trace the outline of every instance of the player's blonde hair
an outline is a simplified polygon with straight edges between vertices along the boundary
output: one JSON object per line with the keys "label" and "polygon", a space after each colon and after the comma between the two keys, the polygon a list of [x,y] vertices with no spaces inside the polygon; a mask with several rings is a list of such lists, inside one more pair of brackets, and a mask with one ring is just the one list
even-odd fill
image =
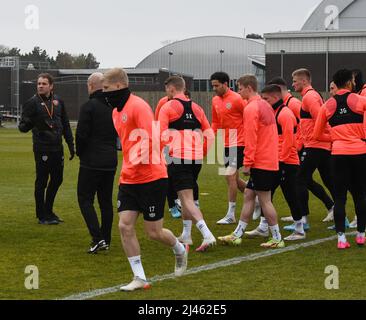
{"label": "player's blonde hair", "polygon": [[126,86],[130,85],[129,84],[129,81],[128,76],[124,69],[120,68],[115,68],[108,70],[104,75],[104,81],[108,82],[109,83],[120,83]]}
{"label": "player's blonde hair", "polygon": [[311,81],[311,72],[307,69],[303,68],[295,70],[292,74],[292,77],[295,77],[296,76],[305,78],[310,81]]}

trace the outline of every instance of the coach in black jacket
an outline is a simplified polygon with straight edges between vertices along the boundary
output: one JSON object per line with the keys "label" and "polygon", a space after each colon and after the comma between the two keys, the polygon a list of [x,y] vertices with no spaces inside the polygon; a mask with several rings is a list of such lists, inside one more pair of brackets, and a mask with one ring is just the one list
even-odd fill
{"label": "coach in black jacket", "polygon": [[[68,145],[72,161],[75,155],[73,137],[64,103],[58,96],[53,94],[53,85],[54,81],[51,75],[46,73],[38,75],[37,84],[37,94],[24,104],[22,115],[19,126],[19,130],[25,133],[32,130],[33,142],[33,148],[36,165],[35,198],[36,204],[36,215],[40,224],[50,225],[64,222],[53,211],[53,205],[57,192],[63,181],[64,159],[62,137],[63,135]],[[46,196],[45,198],[45,191],[47,187]]]}
{"label": "coach in black jacket", "polygon": [[[117,136],[112,119],[112,108],[105,101],[103,97],[102,87],[103,75],[100,73],[93,73],[88,80],[88,91],[91,99],[81,107],[79,119],[76,134],[76,152],[80,159],[80,167],[78,181],[78,199],[80,208],[92,238],[92,243],[88,253],[95,253],[99,251],[108,249],[111,241],[111,233],[113,218],[113,213],[112,198],[114,178],[118,162],[116,142]],[[96,193],[101,211],[101,227],[93,204]]]}

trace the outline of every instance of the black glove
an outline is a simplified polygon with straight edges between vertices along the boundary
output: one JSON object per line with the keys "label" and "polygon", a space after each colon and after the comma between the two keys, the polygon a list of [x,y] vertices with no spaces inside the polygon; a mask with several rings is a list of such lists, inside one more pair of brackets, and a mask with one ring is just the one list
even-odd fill
{"label": "black glove", "polygon": [[69,145],[70,158],[69,159],[70,161],[74,159],[75,155],[75,150],[74,145]]}

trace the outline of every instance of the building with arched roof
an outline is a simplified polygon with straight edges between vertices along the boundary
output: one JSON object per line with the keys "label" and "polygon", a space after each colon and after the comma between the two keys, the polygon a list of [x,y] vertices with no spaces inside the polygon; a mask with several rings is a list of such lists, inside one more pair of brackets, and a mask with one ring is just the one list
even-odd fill
{"label": "building with arched roof", "polygon": [[266,46],[266,80],[282,74],[287,81],[291,83],[291,75],[293,70],[304,67],[312,71],[314,87],[321,91],[327,91],[333,75],[339,68],[361,69],[366,75],[366,0],[323,0],[314,10],[305,23],[301,31],[269,33],[265,34]]}
{"label": "building with arched roof", "polygon": [[194,91],[210,91],[209,78],[215,71],[223,71],[228,73],[232,80],[231,86],[233,87],[236,80],[241,76],[247,73],[256,74],[262,83],[264,80],[264,72],[265,64],[264,60],[265,50],[264,41],[243,38],[224,36],[202,36],[175,42],[168,45],[157,50],[141,61],[136,67],[136,69],[165,68],[174,73],[180,74],[180,73],[193,75],[194,81]]}
{"label": "building with arched roof", "polygon": [[348,30],[346,31],[355,30],[357,31],[362,30],[366,30],[366,1],[362,0],[325,0],[319,4],[309,17],[302,28],[302,31],[314,31],[337,30]]}

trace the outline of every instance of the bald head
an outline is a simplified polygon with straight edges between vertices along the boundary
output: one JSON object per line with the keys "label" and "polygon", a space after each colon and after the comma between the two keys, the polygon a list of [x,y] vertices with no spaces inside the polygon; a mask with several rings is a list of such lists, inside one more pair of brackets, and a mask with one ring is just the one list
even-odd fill
{"label": "bald head", "polygon": [[103,81],[104,77],[102,73],[96,72],[89,76],[87,83],[88,87],[88,91],[89,95],[90,95],[99,90],[102,90],[103,88]]}

